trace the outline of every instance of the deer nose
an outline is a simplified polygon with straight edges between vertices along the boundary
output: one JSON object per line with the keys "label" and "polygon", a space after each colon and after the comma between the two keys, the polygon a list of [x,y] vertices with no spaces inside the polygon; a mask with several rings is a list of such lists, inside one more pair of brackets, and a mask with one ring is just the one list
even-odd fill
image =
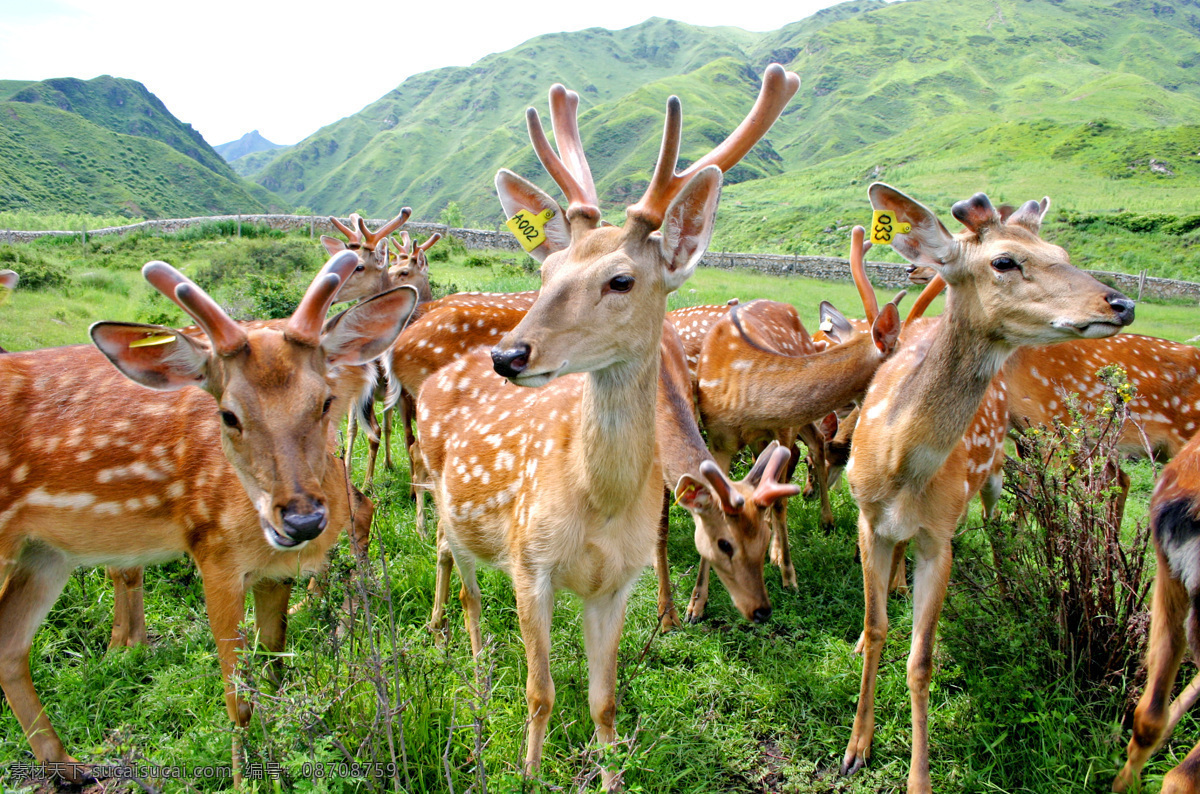
{"label": "deer nose", "polygon": [[1133,322],[1135,313],[1135,302],[1118,292],[1112,292],[1105,297],[1109,305],[1117,315],[1117,322],[1123,326],[1128,325]]}
{"label": "deer nose", "polygon": [[319,503],[307,512],[300,512],[295,505],[289,504],[282,512],[282,523],[290,539],[297,541],[308,541],[318,536],[325,528],[328,522],[325,508]]}
{"label": "deer nose", "polygon": [[528,358],[532,348],[527,344],[521,344],[506,350],[494,347],[491,352],[494,369],[501,376],[511,378],[519,375],[528,367]]}
{"label": "deer nose", "polygon": [[772,608],[769,606],[755,608],[752,614],[753,623],[761,624],[766,622],[769,620],[772,613]]}

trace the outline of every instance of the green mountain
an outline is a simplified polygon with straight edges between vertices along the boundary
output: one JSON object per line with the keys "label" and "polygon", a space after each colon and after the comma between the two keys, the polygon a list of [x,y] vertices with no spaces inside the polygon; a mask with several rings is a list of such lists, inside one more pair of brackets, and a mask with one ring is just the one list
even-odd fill
{"label": "green mountain", "polygon": [[468,67],[441,69],[413,76],[361,112],[324,128],[276,158],[254,178],[260,185],[320,212],[387,215],[403,204],[413,205],[416,217],[433,217],[456,200],[468,222],[490,225],[500,220],[491,177],[504,166],[549,186],[526,140],[522,110],[532,103],[546,117],[546,88],[558,80],[581,93],[580,127],[607,214],[612,219],[643,189],[657,151],[665,96],[676,92],[684,102],[684,161],[692,161],[735,125],[753,101],[764,64],[778,60],[802,75],[802,89],[765,141],[729,177],[715,245],[732,250],[835,251],[844,246],[844,225],[866,220],[865,185],[879,177],[904,187],[944,212],[951,201],[983,189],[998,201],[1020,201],[1050,193],[1064,232],[1078,213],[1113,212],[1188,214],[1200,198],[1200,2],[1193,0],[1000,0],[985,4],[963,4],[952,0],[863,1],[840,4],[771,33],[752,33],[732,28],[700,28],[658,18],[618,32],[598,29],[539,37]]}
{"label": "green mountain", "polygon": [[104,76],[87,81],[65,78],[34,82],[0,80],[0,210],[24,210],[40,212],[83,212],[106,215],[123,214],[133,217],[166,217],[213,213],[260,212],[285,209],[288,202],[239,177],[190,125],[178,121],[157,98],[138,82]]}

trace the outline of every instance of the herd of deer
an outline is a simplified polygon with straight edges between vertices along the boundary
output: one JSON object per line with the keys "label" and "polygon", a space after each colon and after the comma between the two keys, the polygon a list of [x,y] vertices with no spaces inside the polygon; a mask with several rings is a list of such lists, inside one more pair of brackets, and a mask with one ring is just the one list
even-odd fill
{"label": "herd of deer", "polygon": [[[1200,658],[1200,350],[1118,331],[1133,321],[1134,303],[1068,264],[1066,251],[1038,237],[1049,200],[996,209],[982,193],[951,207],[965,231],[952,235],[928,208],[883,183],[870,186],[870,204],[910,227],[891,243],[928,285],[903,323],[896,299],[880,308],[863,272],[863,230],[852,234],[851,260],[867,319],[851,322],[825,304],[820,332],[810,338],[792,306],[769,301],[666,311],[666,298],[691,276],[712,235],[723,176],[764,136],[799,86],[799,77],[771,64],[754,108],[727,140],[679,172],[681,106],[671,96],[658,161],[646,191],[618,227],[604,222],[577,125],[578,96],[557,84],[549,92],[556,154],[533,108],[526,115],[533,149],[569,201],[565,209],[530,181],[501,169],[495,183],[505,213],[547,217],[544,241],[530,253],[541,262],[542,287],[529,294],[459,294],[432,301],[425,243],[391,237],[410,211],[372,232],[358,215],[335,223],[347,241],[322,237],[330,257],[289,320],[235,323],[196,285],[164,262],[146,264],[145,279],[197,321],[190,329],[102,321],[91,328],[92,345],[3,354],[0,368],[0,684],[36,755],[71,783],[88,779],[88,766],[68,755],[37,697],[28,668],[32,638],[75,567],[105,563],[117,587],[112,647],[145,642],[140,567],[187,553],[200,568],[231,720],[245,727],[251,710],[233,684],[246,592],[253,592],[259,641],[274,652],[283,649],[291,580],[320,568],[343,527],[360,554],[367,543],[374,505],[352,483],[338,449],[339,420],[356,416],[371,440],[369,483],[381,441],[390,466],[391,411],[400,405],[420,523],[427,491],[437,507],[437,580],[431,628],[443,632],[452,569],[456,568],[473,652],[482,650],[477,565],[498,566],[511,576],[528,664],[526,770],[537,770],[556,693],[550,671],[550,629],[555,592],[566,588],[582,597],[591,714],[600,743],[613,742],[618,648],[629,592],[647,564],[657,566],[661,625],[678,625],[666,566],[666,510],[676,501],[694,515],[701,567],[685,618],[702,618],[713,568],[745,619],[764,623],[772,613],[762,574],[767,553],[793,588],[785,513],[799,437],[808,447],[824,526],[833,525],[827,491],[843,465],[857,504],[865,599],[862,689],[841,773],[854,774],[871,756],[877,667],[887,629],[886,592],[904,584],[905,548],[913,548],[913,635],[908,667],[913,733],[908,791],[930,791],[927,717],[934,637],[951,567],[951,538],[974,493],[989,512],[997,499],[1006,433],[1063,416],[1065,390],[1097,397],[1096,368],[1121,363],[1138,389],[1124,451],[1177,458],[1165,470],[1151,505],[1158,562],[1147,685],[1116,791],[1133,785],[1145,760],[1200,692],[1196,683],[1165,713],[1186,642]],[[1200,779],[1200,750],[1167,777],[1171,791],[1194,791]],[[761,451],[744,480],[728,477],[732,457],[746,445]],[[939,319],[919,316],[943,288],[949,297]],[[620,771],[605,769],[604,786],[619,787]],[[327,321],[332,303],[359,302]],[[386,403],[382,429],[371,405]]]}

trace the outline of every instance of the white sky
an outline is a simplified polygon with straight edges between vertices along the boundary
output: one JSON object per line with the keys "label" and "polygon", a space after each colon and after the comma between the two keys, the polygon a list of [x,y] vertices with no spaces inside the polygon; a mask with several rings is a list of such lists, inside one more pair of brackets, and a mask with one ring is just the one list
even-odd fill
{"label": "white sky", "polygon": [[835,3],[831,0],[795,0],[775,4],[681,0],[606,0],[587,2],[535,2],[436,3],[407,0],[353,0],[323,4],[217,0],[0,0],[0,79],[92,78],[104,74],[138,80],[159,97],[177,118],[196,127],[211,145],[229,142],[254,129],[274,143],[291,144],[375,101],[413,74],[444,66],[466,66],[490,53],[507,50],[536,35],[595,27],[624,28],[656,15],[699,25],[729,25],[757,31],[773,30]]}

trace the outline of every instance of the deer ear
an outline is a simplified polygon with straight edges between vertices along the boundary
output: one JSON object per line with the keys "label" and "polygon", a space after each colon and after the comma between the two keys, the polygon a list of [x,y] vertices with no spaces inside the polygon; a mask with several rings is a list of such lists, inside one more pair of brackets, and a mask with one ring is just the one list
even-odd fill
{"label": "deer ear", "polygon": [[321,235],[320,240],[330,256],[335,255],[346,248],[345,242],[339,239],[325,235]]}
{"label": "deer ear", "polygon": [[321,346],[330,365],[352,365],[366,363],[383,354],[394,342],[403,329],[416,306],[418,298],[416,289],[407,284],[376,295],[344,311],[327,322],[322,331]]}
{"label": "deer ear", "polygon": [[831,412],[820,422],[819,429],[822,437],[827,443],[833,441],[837,434],[839,423],[838,417],[836,412]]}
{"label": "deer ear", "polygon": [[90,327],[89,333],[95,345],[123,375],[143,386],[160,391],[173,391],[189,386],[206,387],[208,376],[208,365],[211,354],[208,345],[171,328],[159,325],[107,322],[97,322]]}
{"label": "deer ear", "polygon": [[1033,200],[1028,201],[1007,218],[1007,223],[1021,225],[1035,234],[1039,234],[1041,225],[1046,213],[1049,209],[1050,201],[1048,197],[1044,197],[1040,202]]}
{"label": "deer ear", "polygon": [[0,287],[10,290],[15,289],[19,280],[18,274],[14,271],[5,269],[6,270],[0,270]]}
{"label": "deer ear", "polygon": [[941,272],[957,253],[958,243],[934,214],[917,201],[883,183],[873,183],[868,191],[872,207],[877,210],[887,210],[895,216],[897,222],[910,224],[911,232],[895,235],[890,245],[905,259],[915,264],[931,266]]}
{"label": "deer ear", "polygon": [[666,280],[669,290],[674,290],[681,286],[692,273],[708,247],[713,231],[722,182],[722,173],[719,167],[713,165],[700,170],[683,188],[667,208],[662,226],[660,247],[667,264]]}
{"label": "deer ear", "polygon": [[677,502],[689,511],[694,512],[711,507],[715,501],[706,482],[686,473],[680,477],[674,491]]}
{"label": "deer ear", "polygon": [[889,302],[881,309],[872,326],[871,332],[873,342],[882,355],[889,355],[894,350],[902,328],[898,309],[894,303]]}
{"label": "deer ear", "polygon": [[835,343],[839,344],[850,339],[854,331],[853,326],[842,313],[827,301],[822,301],[819,305],[819,328]]}
{"label": "deer ear", "polygon": [[557,202],[533,183],[506,169],[501,169],[496,175],[495,184],[506,218],[510,218],[523,208],[536,216],[549,209],[554,213],[552,218],[546,223],[544,229],[547,239],[528,254],[542,263],[549,254],[569,248],[571,239],[565,213]]}

